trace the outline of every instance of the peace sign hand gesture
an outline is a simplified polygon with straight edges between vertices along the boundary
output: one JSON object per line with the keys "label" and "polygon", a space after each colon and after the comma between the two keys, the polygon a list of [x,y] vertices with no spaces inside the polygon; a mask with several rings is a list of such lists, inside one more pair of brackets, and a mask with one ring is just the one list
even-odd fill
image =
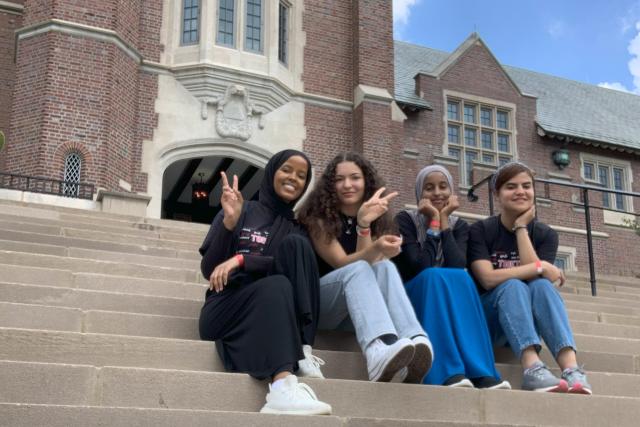
{"label": "peace sign hand gesture", "polygon": [[360,227],[369,227],[371,223],[388,211],[389,202],[399,194],[396,192],[391,193],[383,197],[380,196],[386,189],[385,187],[381,187],[372,197],[361,205],[357,214],[357,222]]}
{"label": "peace sign hand gesture", "polygon": [[238,222],[242,208],[243,202],[243,198],[241,193],[238,189],[238,179],[237,175],[234,175],[233,180],[233,187],[230,186],[225,172],[221,172],[222,182],[222,193],[220,202],[224,213],[224,217],[223,221],[224,225],[227,230],[233,230]]}

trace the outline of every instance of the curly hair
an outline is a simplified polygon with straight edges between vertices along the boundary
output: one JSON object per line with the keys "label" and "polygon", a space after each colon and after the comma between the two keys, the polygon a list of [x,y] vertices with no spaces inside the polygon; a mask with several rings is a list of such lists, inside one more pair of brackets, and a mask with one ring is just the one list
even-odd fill
{"label": "curly hair", "polygon": [[[383,180],[379,175],[372,163],[358,153],[352,152],[345,152],[337,155],[329,162],[320,178],[298,212],[298,221],[306,227],[312,235],[320,237],[324,234],[327,244],[333,239],[337,239],[342,234],[342,222],[340,218],[339,202],[336,190],[336,169],[339,164],[345,162],[353,162],[361,169],[364,179],[364,191],[363,202],[371,198],[376,191],[385,185]],[[371,224],[372,235],[378,237],[393,230],[393,221],[390,212],[387,212]]]}

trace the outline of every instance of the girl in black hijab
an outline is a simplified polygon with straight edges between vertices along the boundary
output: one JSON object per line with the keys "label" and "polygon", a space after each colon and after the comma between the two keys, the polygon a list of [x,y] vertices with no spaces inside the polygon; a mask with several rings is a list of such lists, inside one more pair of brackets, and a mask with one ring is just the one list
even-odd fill
{"label": "girl in black hijab", "polygon": [[310,353],[317,327],[319,307],[319,287],[318,270],[314,252],[304,232],[294,219],[293,207],[305,192],[311,179],[311,163],[303,153],[295,150],[284,150],[274,155],[267,164],[259,193],[259,201],[243,201],[236,175],[229,186],[226,175],[222,173],[223,189],[221,199],[222,209],[215,218],[200,250],[202,256],[201,269],[203,276],[209,278],[210,285],[199,321],[200,337],[205,340],[214,340],[219,354],[227,370],[246,373],[258,379],[272,378],[262,413],[331,414],[331,406],[319,400],[306,384],[298,383],[295,371],[301,376],[323,378],[318,365],[325,363]]}

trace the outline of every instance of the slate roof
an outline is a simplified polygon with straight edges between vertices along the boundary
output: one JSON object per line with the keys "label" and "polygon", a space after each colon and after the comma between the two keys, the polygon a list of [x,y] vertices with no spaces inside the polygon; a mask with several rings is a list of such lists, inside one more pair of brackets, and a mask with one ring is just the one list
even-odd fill
{"label": "slate roof", "polygon": [[[502,66],[523,93],[537,97],[537,124],[549,134],[556,134],[570,137],[588,143],[600,143],[616,148],[640,152],[640,96],[514,67]],[[430,73],[449,57],[450,53],[395,40],[395,96],[396,102],[425,107],[418,101],[426,102],[414,94],[415,83],[414,78],[419,72]]]}

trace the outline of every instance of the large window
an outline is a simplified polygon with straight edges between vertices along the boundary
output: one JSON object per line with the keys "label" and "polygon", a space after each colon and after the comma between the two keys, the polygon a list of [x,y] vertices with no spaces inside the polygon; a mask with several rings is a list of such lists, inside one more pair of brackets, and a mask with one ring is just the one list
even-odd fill
{"label": "large window", "polygon": [[289,39],[288,41],[289,33],[289,11],[290,7],[286,4],[280,1],[279,6],[279,15],[278,38],[278,58],[280,62],[284,64],[288,64],[288,57]]}
{"label": "large window", "polygon": [[235,0],[219,0],[218,7],[217,31],[216,42],[221,45],[232,47],[236,44],[234,43],[235,13]]}
{"label": "large window", "polygon": [[245,34],[245,49],[249,51],[261,53],[263,49],[262,36],[262,20],[263,16],[262,4],[262,0],[246,0],[246,11]]}
{"label": "large window", "polygon": [[181,41],[182,44],[191,44],[198,43],[199,39],[199,0],[183,0],[182,36]]}
{"label": "large window", "polygon": [[[585,181],[589,183],[599,185],[605,188],[614,190],[627,191],[631,188],[630,181],[630,169],[629,165],[615,160],[596,157],[591,157],[586,155],[582,157],[582,176]],[[632,212],[632,207],[628,197],[618,194],[602,193],[602,207]]]}
{"label": "large window", "polygon": [[63,179],[65,182],[62,189],[63,194],[67,196],[77,196],[79,192],[79,186],[72,183],[79,183],[81,174],[82,159],[79,153],[75,152],[70,152],[65,158],[65,162]]}
{"label": "large window", "polygon": [[513,126],[513,110],[480,102],[453,97],[447,97],[446,132],[446,153],[460,160],[462,185],[472,185],[472,173],[473,163],[478,161],[495,166],[499,166],[513,160],[515,151],[515,146]]}

